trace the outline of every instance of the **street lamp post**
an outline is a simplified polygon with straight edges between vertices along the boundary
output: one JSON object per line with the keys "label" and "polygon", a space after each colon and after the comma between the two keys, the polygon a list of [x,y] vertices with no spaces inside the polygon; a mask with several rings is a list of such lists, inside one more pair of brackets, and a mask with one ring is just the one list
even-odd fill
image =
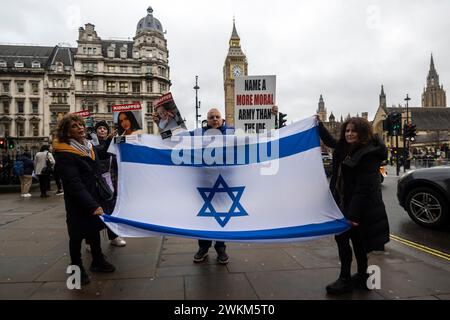
{"label": "street lamp post", "polygon": [[[404,167],[404,172],[406,172],[406,166],[409,156],[409,149],[410,145],[409,144],[409,140],[406,136],[406,131],[404,127],[403,133],[404,132],[403,138],[404,144],[404,163],[403,161]],[[409,102],[411,99],[407,93],[405,100],[406,102],[406,123],[405,127],[406,127],[406,129],[409,124]]]}
{"label": "street lamp post", "polygon": [[195,107],[196,111],[196,121],[195,119],[196,124],[196,128],[198,128],[198,119],[202,116],[198,114],[199,107],[200,109],[198,98],[198,90],[201,88],[198,85],[198,76],[196,76],[196,80],[195,85],[193,89],[195,90],[196,94],[196,103]]}

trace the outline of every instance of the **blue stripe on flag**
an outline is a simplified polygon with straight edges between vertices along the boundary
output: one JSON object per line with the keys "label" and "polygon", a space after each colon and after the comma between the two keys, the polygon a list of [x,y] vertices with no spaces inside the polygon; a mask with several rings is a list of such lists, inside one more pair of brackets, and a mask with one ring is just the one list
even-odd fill
{"label": "blue stripe on flag", "polygon": [[345,218],[339,220],[335,220],[322,223],[291,227],[264,230],[244,231],[209,231],[182,229],[162,226],[145,223],[121,218],[107,215],[102,215],[103,221],[127,225],[157,233],[168,234],[176,236],[183,236],[204,239],[227,240],[265,240],[290,239],[319,236],[340,233],[345,231],[351,227]]}
{"label": "blue stripe on flag", "polygon": [[[169,166],[173,165],[203,167],[204,166],[219,166],[242,165],[264,162],[286,157],[320,146],[320,143],[317,126],[313,128],[279,139],[278,155],[273,154],[277,148],[273,146],[276,142],[268,142],[242,146],[235,146],[232,153],[229,147],[191,149],[180,151],[179,157],[181,158],[184,151],[190,152],[186,157],[189,160],[179,164],[174,164],[172,160],[172,149],[160,149],[126,143],[119,144],[120,153],[122,162],[127,162],[157,165],[165,165]],[[205,163],[203,155],[206,149],[206,154],[212,154],[212,157],[224,160],[211,164]],[[241,158],[242,154],[245,157]],[[226,136],[219,136],[221,138]]]}

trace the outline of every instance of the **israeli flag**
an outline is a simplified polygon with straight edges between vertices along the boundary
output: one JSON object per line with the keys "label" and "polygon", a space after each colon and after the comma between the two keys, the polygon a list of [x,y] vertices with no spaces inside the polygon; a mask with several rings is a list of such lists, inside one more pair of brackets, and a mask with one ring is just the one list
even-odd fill
{"label": "israeli flag", "polygon": [[142,237],[158,235],[165,235],[214,240],[248,242],[267,242],[304,240],[343,232],[349,228],[349,224],[343,216],[331,195],[323,166],[318,133],[315,117],[311,117],[265,135],[246,136],[242,134],[221,135],[219,131],[200,135],[182,135],[163,140],[159,136],[149,135],[127,136],[126,143],[114,144],[119,166],[118,198],[115,209],[111,216],[103,215],[104,222],[117,234],[124,237]]}

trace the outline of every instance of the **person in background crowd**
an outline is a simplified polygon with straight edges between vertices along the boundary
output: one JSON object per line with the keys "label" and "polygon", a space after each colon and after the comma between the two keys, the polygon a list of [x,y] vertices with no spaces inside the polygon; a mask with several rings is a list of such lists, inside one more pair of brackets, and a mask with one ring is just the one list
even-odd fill
{"label": "person in background crowd", "polygon": [[57,136],[53,144],[57,165],[56,167],[62,180],[65,192],[64,197],[67,216],[66,220],[68,229],[71,264],[79,267],[81,272],[81,283],[86,284],[91,281],[83,266],[81,255],[81,248],[82,240],[86,239],[90,244],[92,257],[93,259],[90,268],[91,272],[115,272],[115,267],[104,258],[100,243],[100,232],[105,226],[99,216],[103,214],[104,202],[97,189],[97,176],[101,173],[99,161],[92,144],[85,137],[85,124],[82,117],[72,114],[68,114],[59,122],[57,130]]}
{"label": "person in background crowd", "polygon": [[26,198],[32,196],[29,192],[32,182],[32,174],[34,169],[34,165],[32,159],[31,161],[31,156],[28,152],[24,152],[19,158],[18,160],[23,162],[23,174],[19,176],[21,183],[21,196]]}
{"label": "person in background crowd", "polygon": [[[330,183],[330,188],[334,198],[340,209],[351,225],[350,229],[336,236],[341,267],[339,278],[334,282],[328,285],[326,289],[329,294],[339,294],[351,292],[355,287],[367,289],[367,275],[368,261],[367,254],[372,251],[381,249],[389,240],[389,224],[382,196],[379,169],[382,161],[387,160],[387,149],[383,142],[373,134],[372,128],[369,122],[362,118],[351,118],[345,121],[342,126],[339,140],[334,139],[317,116],[319,135],[325,145],[334,149],[332,175]],[[357,263],[357,273],[351,276],[352,251],[351,240]]]}
{"label": "person in background crowd", "polygon": [[[117,179],[113,182],[112,176],[117,177],[117,161],[115,155],[110,155],[107,151],[112,140],[116,133],[115,131],[111,132],[110,128],[106,121],[98,121],[95,126],[95,130],[99,144],[94,147],[99,157],[100,166],[102,175],[110,186],[114,193],[114,198],[106,204],[105,211],[106,214],[111,214],[114,209],[117,197],[116,186],[113,184],[117,183]],[[126,241],[121,237],[120,237],[107,227],[108,237],[112,246],[122,247],[126,246]],[[89,252],[89,243],[86,248]],[[110,173],[114,169],[115,174]]]}
{"label": "person in background crowd", "polygon": [[[38,177],[40,186],[40,190],[41,194],[40,197],[48,197],[47,193],[49,184],[50,176],[49,172],[53,170],[53,165],[54,167],[55,161],[53,155],[49,151],[49,145],[44,145],[40,147],[40,152],[37,153],[34,160],[35,173]],[[47,168],[49,164],[52,168]]]}

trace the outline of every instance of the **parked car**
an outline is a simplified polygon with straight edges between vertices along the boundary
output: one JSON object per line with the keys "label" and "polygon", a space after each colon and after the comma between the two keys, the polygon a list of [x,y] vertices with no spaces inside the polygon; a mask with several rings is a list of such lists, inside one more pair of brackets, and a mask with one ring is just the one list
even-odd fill
{"label": "parked car", "polygon": [[322,152],[322,158],[325,171],[327,177],[330,177],[332,173],[332,156],[329,154],[325,152]]}
{"label": "parked car", "polygon": [[422,226],[432,228],[437,228],[448,224],[450,219],[450,166],[438,166],[440,167],[426,168],[409,171],[398,180],[397,189],[397,197],[401,206],[406,210],[413,221]]}

